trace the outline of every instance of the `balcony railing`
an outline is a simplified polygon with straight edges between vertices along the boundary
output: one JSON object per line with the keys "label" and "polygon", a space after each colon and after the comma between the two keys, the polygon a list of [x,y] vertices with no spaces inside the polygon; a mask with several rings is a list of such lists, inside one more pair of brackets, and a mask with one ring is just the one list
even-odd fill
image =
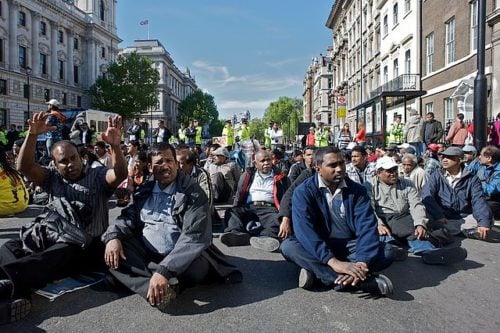
{"label": "balcony railing", "polygon": [[392,80],[380,86],[376,89],[371,92],[371,98],[375,97],[384,92],[393,91],[418,90],[418,83],[420,78],[420,74],[403,74]]}

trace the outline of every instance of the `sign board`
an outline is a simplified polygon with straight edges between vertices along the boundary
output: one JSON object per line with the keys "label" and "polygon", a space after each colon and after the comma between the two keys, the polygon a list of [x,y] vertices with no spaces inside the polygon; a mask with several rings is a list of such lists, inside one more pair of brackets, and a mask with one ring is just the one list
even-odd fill
{"label": "sign board", "polygon": [[217,137],[212,137],[212,144],[218,144],[222,147],[228,146],[227,145],[227,136],[221,136]]}
{"label": "sign board", "polygon": [[338,96],[337,97],[337,118],[345,118],[347,114],[346,109],[346,100],[345,96],[341,95],[340,95]]}

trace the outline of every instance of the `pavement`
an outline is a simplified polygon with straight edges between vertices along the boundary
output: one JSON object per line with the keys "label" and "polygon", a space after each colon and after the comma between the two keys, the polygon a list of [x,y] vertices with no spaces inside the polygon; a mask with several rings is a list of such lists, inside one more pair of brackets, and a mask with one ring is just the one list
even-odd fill
{"label": "pavement", "polygon": [[[153,308],[141,297],[122,290],[112,290],[102,285],[88,288],[64,295],[52,302],[40,296],[32,294],[32,312],[21,321],[0,327],[1,332],[224,332],[498,332],[500,321],[498,306],[500,298],[500,275],[499,254],[500,245],[467,239],[459,240],[468,251],[468,257],[464,262],[450,266],[430,266],[423,263],[420,258],[411,255],[404,262],[396,262],[383,272],[393,280],[395,293],[389,298],[374,298],[362,293],[342,293],[329,290],[306,291],[297,287],[299,269],[284,260],[280,254],[261,252],[248,246],[228,248],[218,241],[219,234],[214,234],[214,242],[244,274],[244,283],[233,285],[205,285],[186,290],[172,305],[170,314],[164,314]],[[20,226],[32,220],[40,210],[31,206],[28,211],[17,217],[0,219],[0,243],[17,236]],[[110,212],[111,218],[118,216],[119,208],[113,208]]]}

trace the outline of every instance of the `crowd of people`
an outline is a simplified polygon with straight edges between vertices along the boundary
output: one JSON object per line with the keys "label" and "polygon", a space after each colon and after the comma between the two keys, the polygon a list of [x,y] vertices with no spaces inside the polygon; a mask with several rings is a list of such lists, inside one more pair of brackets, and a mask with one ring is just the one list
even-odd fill
{"label": "crowd of people", "polygon": [[[491,226],[500,215],[500,150],[494,143],[477,151],[475,147],[454,140],[461,136],[460,115],[446,136],[449,145],[442,143],[443,130],[429,113],[424,123],[414,111],[405,126],[398,116],[390,127],[387,147],[367,147],[362,125],[353,139],[345,125],[336,144],[328,140],[329,130],[322,124],[310,130],[305,147],[289,156],[283,147],[283,133],[276,122],[270,123],[262,144],[251,139],[245,123],[235,134],[230,121],[224,128],[225,144],[210,143],[203,147],[199,137],[200,125],[194,121],[173,135],[160,120],[151,146],[144,145],[138,118],[126,131],[126,141],[122,142],[123,128],[120,116],[109,120],[107,130],[92,143],[92,138],[79,135],[67,140],[53,136],[49,146],[51,161],[35,161],[37,136],[57,129],[57,119],[50,104],[48,112],[36,113],[30,121],[23,142],[13,143],[12,157],[8,159],[6,149],[0,147],[0,192],[12,206],[1,205],[0,215],[14,214],[24,209],[35,192],[47,193],[47,212],[22,228],[21,239],[11,240],[0,247],[0,323],[8,323],[24,317],[30,310],[30,291],[54,280],[89,270],[107,270],[112,277],[162,311],[168,312],[169,304],[186,288],[207,282],[240,283],[243,275],[213,242],[213,225],[221,228],[220,242],[228,248],[249,245],[261,251],[280,251],[285,259],[300,267],[297,278],[298,286],[305,289],[325,286],[339,292],[359,290],[378,296],[390,296],[394,289],[391,279],[380,272],[396,261],[405,260],[409,253],[419,256],[428,265],[448,265],[464,261],[468,252],[456,243],[454,237],[464,237],[491,242],[499,242]],[[108,201],[114,195],[123,208],[116,221],[109,221]],[[218,215],[221,205],[227,208],[222,216]]]}

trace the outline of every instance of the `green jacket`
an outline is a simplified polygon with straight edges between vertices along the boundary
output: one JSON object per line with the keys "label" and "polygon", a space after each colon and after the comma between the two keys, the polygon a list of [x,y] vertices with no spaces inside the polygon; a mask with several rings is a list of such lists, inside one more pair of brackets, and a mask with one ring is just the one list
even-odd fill
{"label": "green jacket", "polygon": [[197,145],[201,145],[202,143],[202,130],[203,130],[201,126],[197,126],[196,128],[195,143]]}
{"label": "green jacket", "polygon": [[226,138],[226,144],[232,146],[234,143],[234,130],[233,128],[229,126],[225,126],[222,131],[222,136],[225,136]]}
{"label": "green jacket", "polygon": [[315,146],[318,147],[324,147],[328,146],[328,142],[329,130],[325,128],[322,129],[318,128],[315,132]]}
{"label": "green jacket", "polygon": [[389,131],[389,136],[388,143],[391,144],[402,144],[404,140],[404,130],[405,128],[403,123],[398,123],[400,124],[393,123]]}

